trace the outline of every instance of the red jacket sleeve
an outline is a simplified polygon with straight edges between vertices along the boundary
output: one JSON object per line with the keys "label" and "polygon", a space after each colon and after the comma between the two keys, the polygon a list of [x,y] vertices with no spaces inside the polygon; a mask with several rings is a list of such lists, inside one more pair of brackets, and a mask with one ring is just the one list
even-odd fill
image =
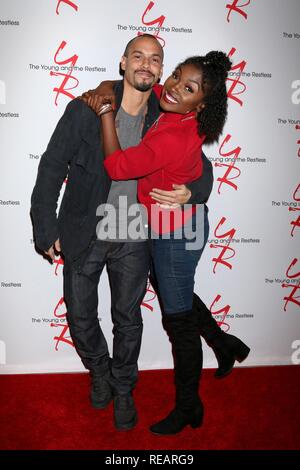
{"label": "red jacket sleeve", "polygon": [[143,141],[137,147],[131,147],[125,150],[117,150],[105,159],[104,165],[110,177],[114,180],[123,180],[141,177],[151,174],[164,167],[174,159],[174,149],[178,155],[178,151],[184,151],[184,139],[181,139],[179,135],[172,134],[167,131],[157,133]]}
{"label": "red jacket sleeve", "polygon": [[153,91],[154,91],[158,99],[162,98],[161,97],[162,92],[163,88],[163,86],[159,84],[155,84],[153,87]]}

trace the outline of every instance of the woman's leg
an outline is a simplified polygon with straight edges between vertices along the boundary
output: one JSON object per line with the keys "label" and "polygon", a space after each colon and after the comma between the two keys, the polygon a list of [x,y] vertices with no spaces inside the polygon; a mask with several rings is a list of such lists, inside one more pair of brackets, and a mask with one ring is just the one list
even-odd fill
{"label": "woman's leg", "polygon": [[202,351],[201,340],[194,324],[192,315],[189,313],[174,313],[170,315],[165,315],[163,320],[165,328],[169,336],[172,347],[174,359],[174,368],[176,395],[175,402],[175,406],[165,418],[149,427],[153,433],[163,435],[171,435],[180,432],[185,426],[189,425],[193,428],[197,428],[202,424],[204,411],[202,402],[199,396],[198,391],[202,368]]}
{"label": "woman's leg", "polygon": [[[213,317],[210,311],[204,303],[194,291],[193,298],[193,305],[192,309],[198,329],[199,333],[213,350],[218,362],[218,368],[215,373],[215,378],[222,378],[228,375],[232,370],[236,359],[240,362],[246,359],[250,351],[249,347],[243,343],[240,339],[232,335],[223,332]],[[203,223],[204,241],[203,246],[198,256],[201,257],[208,239],[209,231],[208,211],[205,205],[204,212],[204,225]]]}
{"label": "woman's leg", "polygon": [[198,393],[199,384],[202,367],[202,348],[198,330],[195,324],[195,318],[192,312],[194,276],[199,256],[199,250],[192,252],[185,249],[186,240],[164,240],[152,240],[153,267],[163,313],[163,322],[169,336],[173,348],[176,394],[176,401],[175,406],[165,419],[151,426],[150,430],[154,433],[164,435],[178,433],[188,424],[195,428],[201,425],[203,417],[203,406]]}
{"label": "woman's leg", "polygon": [[195,322],[199,330],[200,335],[204,338],[207,343],[213,350],[218,362],[218,368],[215,373],[215,378],[222,378],[227,376],[232,371],[235,361],[237,360],[241,362],[246,359],[251,349],[237,337],[227,333],[223,332],[212,315],[210,311],[199,297],[194,292],[193,301],[193,314],[195,318]]}

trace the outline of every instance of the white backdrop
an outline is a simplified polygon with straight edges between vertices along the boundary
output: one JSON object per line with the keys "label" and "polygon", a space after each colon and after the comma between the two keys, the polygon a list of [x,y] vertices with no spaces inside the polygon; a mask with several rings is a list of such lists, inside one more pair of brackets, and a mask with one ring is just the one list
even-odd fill
{"label": "white backdrop", "polygon": [[[17,373],[84,370],[71,342],[65,317],[62,288],[62,264],[52,266],[35,252],[29,215],[31,194],[39,162],[57,122],[70,99],[95,86],[103,79],[118,78],[119,61],[126,43],[140,31],[157,35],[165,48],[164,81],[176,63],[193,54],[203,54],[215,48],[229,53],[234,63],[228,82],[229,117],[219,145],[203,148],[214,165],[215,185],[209,202],[211,231],[210,238],[197,271],[195,288],[225,329],[242,338],[251,348],[251,353],[244,366],[300,363],[300,171],[300,126],[299,113],[300,93],[299,30],[300,0],[216,0],[212,1],[130,0],[0,0],[0,136],[1,162],[0,185],[1,244],[0,285],[1,304],[0,361],[2,373]],[[172,366],[170,345],[162,328],[159,307],[153,294],[149,289],[143,303],[144,332],[139,369],[167,368]],[[102,327],[111,345],[110,295],[106,272],[99,286],[99,315]],[[216,362],[210,349],[204,344],[204,367],[215,367]]]}

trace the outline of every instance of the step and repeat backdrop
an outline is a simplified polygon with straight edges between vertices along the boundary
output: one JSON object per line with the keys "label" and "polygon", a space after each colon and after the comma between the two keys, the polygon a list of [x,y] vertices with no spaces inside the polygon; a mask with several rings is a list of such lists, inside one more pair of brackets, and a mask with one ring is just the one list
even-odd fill
{"label": "step and repeat backdrop", "polygon": [[[63,261],[59,257],[52,266],[35,251],[30,216],[30,199],[40,159],[55,127],[70,100],[87,90],[96,87],[103,79],[119,79],[119,62],[127,42],[141,32],[156,35],[165,50],[164,80],[178,62],[191,55],[202,54],[214,49],[223,50],[232,58],[233,66],[228,79],[229,117],[218,145],[203,148],[214,167],[214,187],[209,201],[210,237],[197,271],[195,290],[207,304],[223,329],[240,337],[252,348],[245,366],[289,364],[300,364],[300,66],[299,57],[300,35],[300,0],[216,0],[212,1],[130,0],[0,0],[0,142],[1,160],[0,183],[1,250],[0,279],[1,310],[0,315],[0,369],[2,373],[23,373],[85,370],[74,349],[66,320],[66,309],[63,297]],[[139,365],[141,369],[168,368],[172,366],[170,345],[161,323],[161,315],[155,294],[149,284],[142,306],[144,333]],[[110,314],[110,293],[107,275],[103,273],[99,289],[99,320],[112,348],[112,326]],[[216,361],[211,350],[204,344],[204,367],[216,367]]]}

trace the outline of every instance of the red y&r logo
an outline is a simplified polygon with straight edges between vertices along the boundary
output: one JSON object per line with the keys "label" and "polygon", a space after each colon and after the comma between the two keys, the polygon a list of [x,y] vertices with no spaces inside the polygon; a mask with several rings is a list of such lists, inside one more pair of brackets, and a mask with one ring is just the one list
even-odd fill
{"label": "red y&r logo", "polygon": [[[63,94],[67,96],[71,99],[73,99],[76,97],[68,91],[73,89],[77,87],[79,83],[78,79],[71,75],[73,69],[78,59],[78,55],[75,54],[71,57],[67,59],[59,61],[57,58],[59,53],[64,49],[67,43],[63,40],[56,52],[54,58],[55,63],[59,65],[63,65],[70,64],[70,70],[68,74],[58,72],[50,71],[50,76],[60,76],[64,77],[64,78],[59,88],[55,88],[52,90],[56,92],[55,104],[57,107],[57,101],[59,94]],[[71,79],[75,81],[75,85],[68,88],[66,86]]]}
{"label": "red y&r logo", "polygon": [[[231,71],[237,70],[238,71],[237,76],[238,77],[234,79],[232,78],[227,78],[227,81],[232,82],[227,94],[228,98],[233,100],[235,101],[242,106],[243,106],[243,101],[236,96],[236,95],[240,95],[245,92],[246,88],[246,85],[241,81],[240,80],[240,76],[242,72],[243,72],[246,65],[246,60],[245,62],[244,60],[239,63],[235,65],[231,68]],[[235,48],[232,48],[229,53],[228,56],[229,58],[233,56],[236,50]],[[241,91],[234,92],[234,91],[237,86],[241,86]]]}
{"label": "red y&r logo", "polygon": [[[239,146],[232,150],[226,153],[222,153],[223,146],[231,139],[231,135],[227,134],[222,143],[219,149],[219,155],[226,157],[233,155],[233,161],[229,164],[216,162],[214,167],[226,167],[227,169],[223,177],[221,178],[217,178],[217,181],[220,182],[218,189],[218,194],[220,194],[220,189],[223,183],[224,183],[234,188],[236,191],[238,188],[236,184],[231,181],[237,178],[241,175],[241,170],[234,164],[239,156],[242,147]],[[230,174],[234,169],[236,172],[235,176],[229,177]]]}
{"label": "red y&r logo", "polygon": [[[157,297],[156,294],[156,293],[152,286],[150,282],[148,280],[147,285],[147,287],[145,296],[141,304],[142,307],[146,307],[147,308],[152,312],[153,312],[154,308],[150,303],[151,302]],[[147,294],[150,294],[150,297],[147,296]]]}
{"label": "red y&r logo", "polygon": [[68,5],[77,11],[78,11],[78,7],[75,3],[70,0],[58,0],[57,6],[56,9],[56,14],[59,15],[59,8],[61,3],[67,4]]}
{"label": "red y&r logo", "polygon": [[[236,230],[232,228],[231,230],[225,233],[221,234],[216,234],[219,227],[223,225],[227,218],[222,217],[214,232],[214,236],[219,239],[223,239],[227,242],[222,245],[216,244],[210,244],[210,248],[215,248],[222,249],[218,257],[211,260],[215,262],[213,270],[213,273],[215,273],[217,264],[222,264],[232,270],[232,264],[227,261],[235,256],[235,250],[229,246],[233,237],[235,236]],[[231,254],[230,256],[224,257],[228,250]]]}
{"label": "red y&r logo", "polygon": [[[63,324],[50,323],[50,327],[58,327],[62,328],[60,335],[53,338],[56,342],[55,346],[55,350],[58,351],[58,345],[62,342],[74,347],[74,346],[73,342],[69,333],[69,327],[67,323]],[[64,307],[64,298],[62,297],[58,302],[54,310],[54,316],[61,319],[65,318],[66,320],[66,311],[65,311],[61,314],[58,313],[58,311],[63,305]]]}
{"label": "red y&r logo", "polygon": [[[296,130],[300,130],[300,125],[296,124],[298,125],[295,126]],[[298,157],[300,157],[300,146],[298,149]],[[300,140],[299,141],[298,139],[297,144],[300,144]]]}
{"label": "red y&r logo", "polygon": [[[165,16],[163,15],[162,15],[158,18],[154,20],[146,22],[145,17],[147,14],[153,7],[155,5],[153,1],[150,1],[142,16],[142,23],[147,26],[157,25],[157,30],[154,35],[156,39],[161,41],[163,48],[165,45],[165,40],[162,38],[158,36],[161,28],[165,20]],[[144,34],[139,32],[138,31],[138,35]]]}
{"label": "red y&r logo", "polygon": [[225,332],[229,331],[230,327],[225,321],[224,321],[230,310],[231,306],[227,304],[226,306],[218,310],[213,311],[213,306],[217,303],[218,303],[221,298],[221,296],[222,295],[218,294],[211,305],[210,310],[212,315],[222,315],[222,317],[220,321],[217,321],[218,324],[221,328],[221,326],[225,326],[224,330]]}
{"label": "red y&r logo", "polygon": [[55,270],[55,274],[57,277],[58,271],[59,266],[63,266],[64,265],[64,261],[62,257],[61,256],[57,259],[54,259],[53,264],[56,264]]}
{"label": "red y&r logo", "polygon": [[292,289],[292,291],[289,296],[283,298],[285,299],[282,299],[286,301],[284,305],[284,311],[286,311],[287,304],[290,302],[295,303],[299,308],[300,306],[300,296],[295,296],[296,292],[300,289],[300,271],[292,275],[290,272],[291,268],[298,262],[298,258],[294,258],[290,264],[286,272],[286,276],[290,279],[294,279],[299,278],[298,284],[294,285],[293,285],[282,283],[282,288],[288,288]]}
{"label": "red y&r logo", "polygon": [[238,1],[240,0],[233,0],[232,3],[233,4],[228,4],[227,3],[226,8],[229,9],[227,17],[227,22],[230,22],[229,18],[232,12],[233,11],[237,12],[240,16],[241,14],[247,21],[247,14],[246,12],[242,10],[244,8],[250,4],[250,0],[247,1],[247,3],[241,4],[239,6]]}
{"label": "red y&r logo", "polygon": [[[300,227],[300,216],[298,216],[296,220],[295,220],[290,223],[293,227],[291,231],[291,235],[293,238],[294,234],[294,231],[296,227]],[[300,200],[300,194],[297,197],[297,193],[299,190],[299,194],[300,192],[300,183],[299,183],[293,194],[293,199],[297,202],[299,202]],[[295,208],[289,207],[289,211],[300,211],[300,208]]]}
{"label": "red y&r logo", "polygon": [[[58,345],[61,343],[65,343],[73,347],[74,347],[71,337],[69,334],[69,329],[68,325],[61,324],[51,323],[50,327],[58,327],[62,328],[62,330],[59,336],[54,336],[54,338],[53,338],[56,342],[55,346],[55,350],[58,351]],[[68,333],[68,337],[67,335]]]}

